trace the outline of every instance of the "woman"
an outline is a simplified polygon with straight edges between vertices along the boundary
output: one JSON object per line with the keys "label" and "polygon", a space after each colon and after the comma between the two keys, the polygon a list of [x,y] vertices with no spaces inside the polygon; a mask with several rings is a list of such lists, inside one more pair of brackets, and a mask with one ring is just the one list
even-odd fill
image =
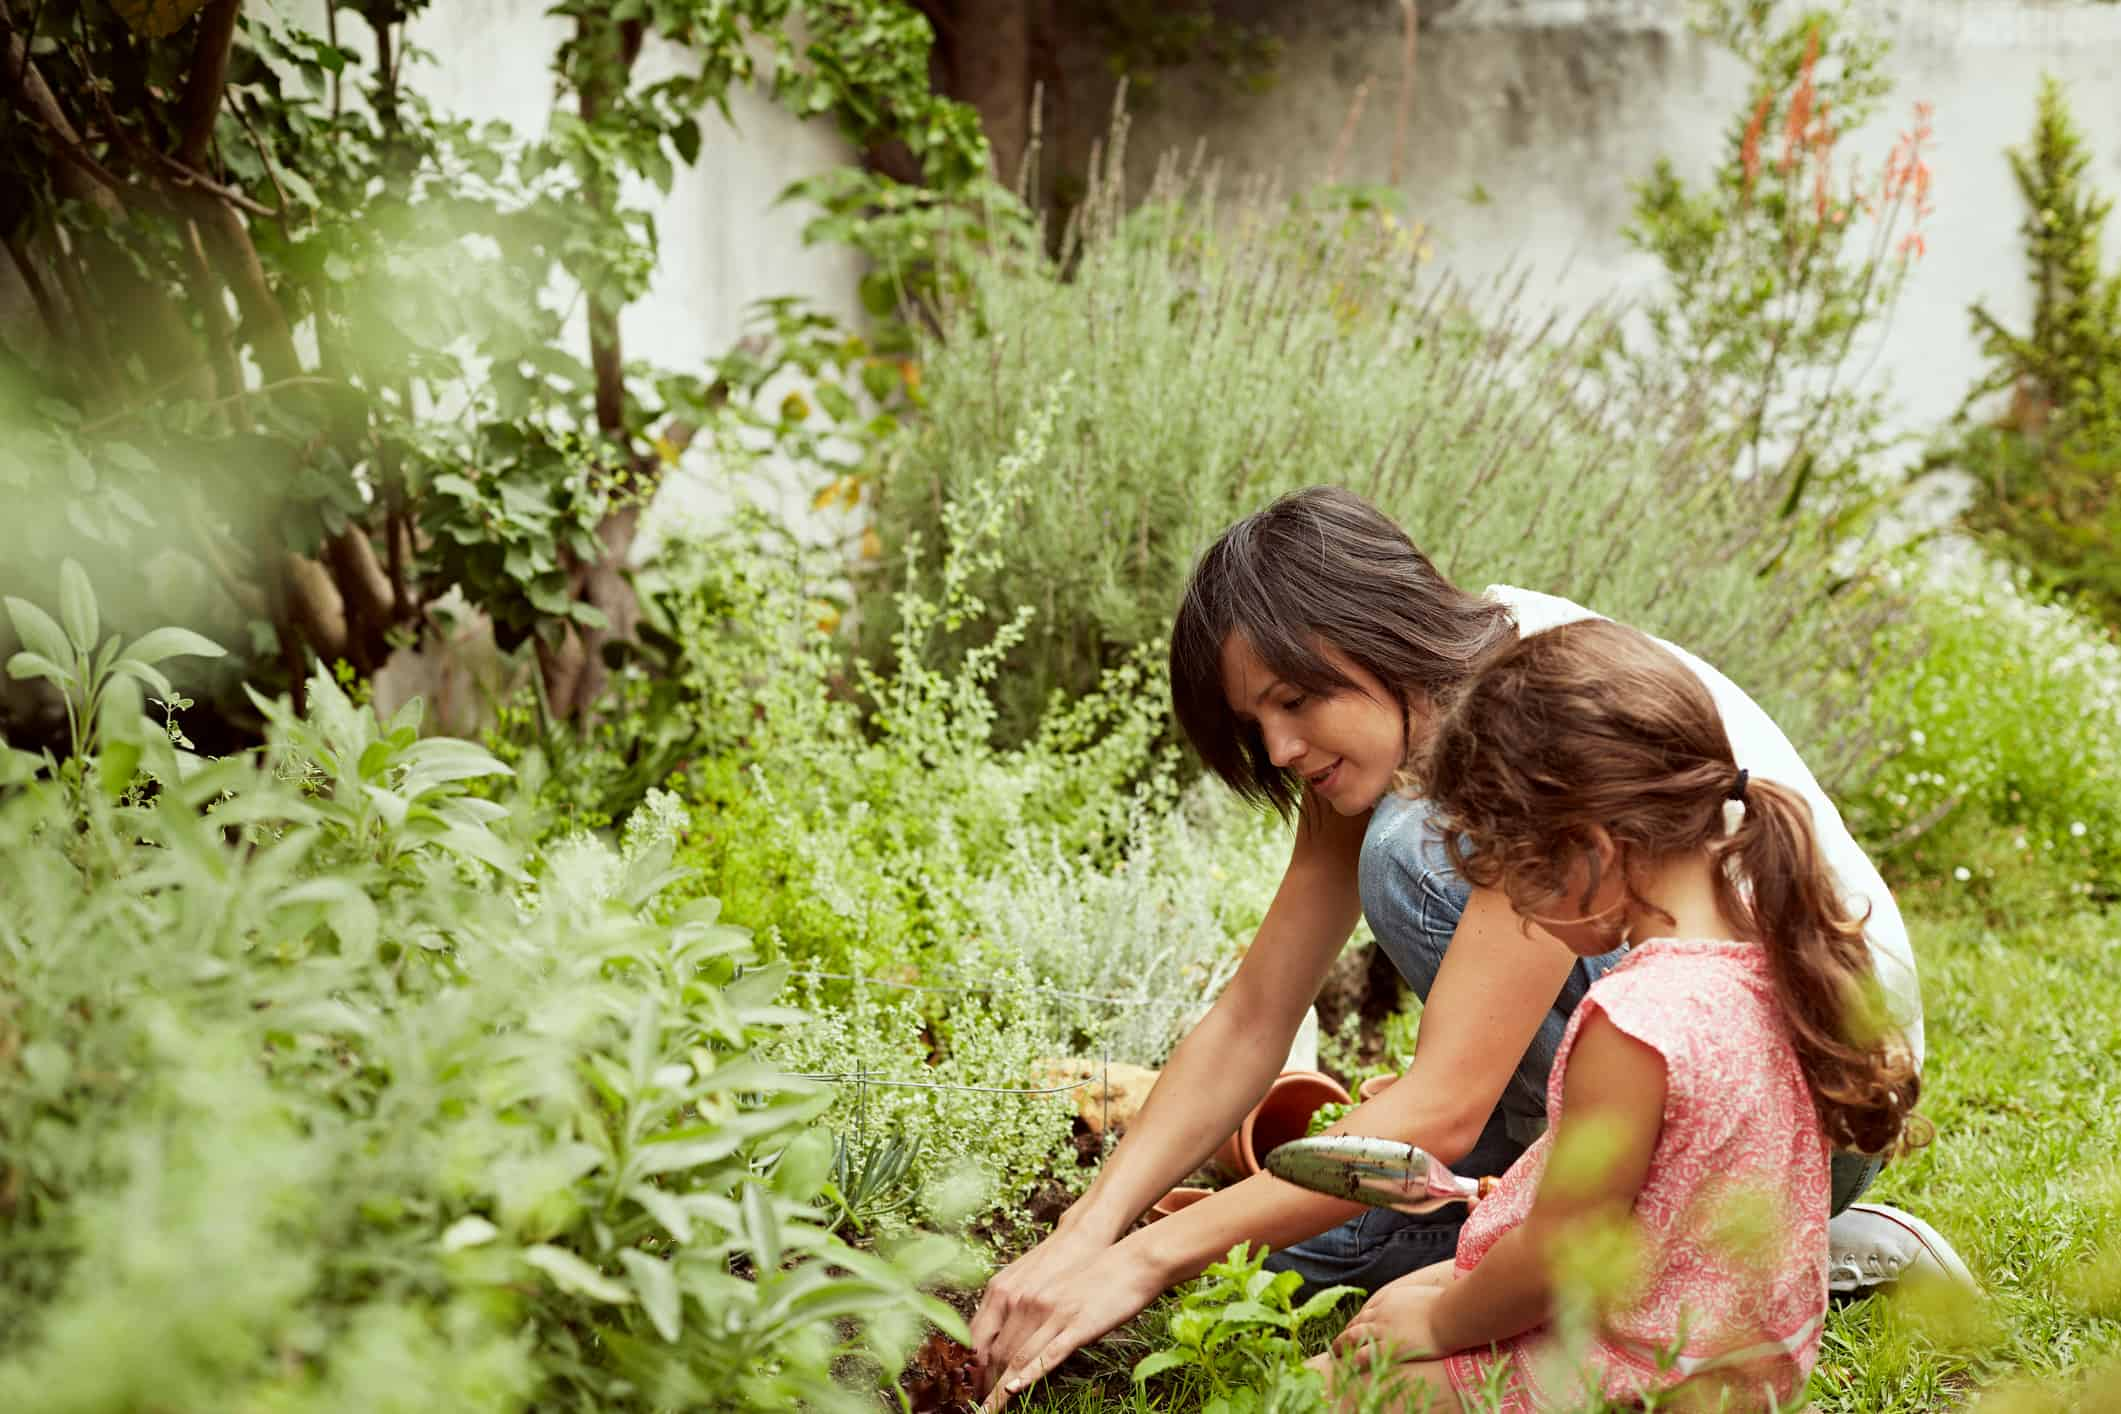
{"label": "woman", "polygon": [[[1393,783],[1443,701],[1487,654],[1516,637],[1593,614],[1562,599],[1501,587],[1479,596],[1453,587],[1389,519],[1346,490],[1316,487],[1287,496],[1229,529],[1197,565],[1174,626],[1170,678],[1177,717],[1207,766],[1242,795],[1299,817],[1289,867],[1241,967],[1209,1012],[1174,1052],[1128,1135],[1050,1237],[994,1278],[971,1327],[991,1409],[1242,1242],[1265,1243],[1311,1283],[1375,1287],[1455,1254],[1459,1212],[1415,1219],[1306,1192],[1261,1173],[1152,1226],[1129,1232],[1140,1212],[1207,1158],[1264,1093],[1360,913],[1425,1007],[1417,1053],[1403,1078],[1334,1128],[1414,1142],[1467,1175],[1501,1174],[1542,1129],[1548,1076],[1571,1011],[1619,955],[1579,958],[1548,934],[1521,929],[1505,897],[1461,882],[1422,801],[1391,794]],[[1795,789],[1811,807],[1816,836],[1865,931],[1879,978],[1918,1060],[1922,1053],[1919,993],[1905,930],[1888,890],[1786,738],[1742,690],[1700,660],[1664,644],[1704,681],[1748,766]],[[1963,1276],[1948,1248],[1924,1225],[1888,1211],[1875,1217],[1908,1243],[1834,1256],[1875,1278],[1925,1259]],[[1875,1160],[1835,1155],[1832,1209],[1845,1210],[1878,1172]]]}

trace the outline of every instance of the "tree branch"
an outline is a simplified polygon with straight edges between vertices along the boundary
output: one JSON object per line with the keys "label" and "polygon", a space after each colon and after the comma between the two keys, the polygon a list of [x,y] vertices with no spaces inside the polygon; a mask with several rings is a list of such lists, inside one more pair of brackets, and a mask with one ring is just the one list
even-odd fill
{"label": "tree branch", "polygon": [[284,381],[299,377],[304,370],[284,311],[274,296],[249,233],[231,206],[219,201],[198,202],[203,231],[219,243],[226,277],[242,311],[245,329],[257,353],[261,368],[268,380]]}
{"label": "tree branch", "polygon": [[31,59],[25,39],[14,31],[4,14],[0,12],[0,29],[6,32],[6,68],[11,96],[43,126],[61,161],[55,171],[55,182],[63,196],[96,206],[106,216],[114,220],[123,218],[124,206],[118,195],[123,184],[86,150],[76,130]]}
{"label": "tree branch", "polygon": [[246,404],[235,396],[243,391],[244,379],[232,321],[223,298],[221,283],[216,279],[196,222],[186,222],[183,229],[185,254],[191,265],[196,298],[206,329],[208,352],[215,368],[217,385],[223,395],[232,400],[234,422],[240,430],[248,430],[250,423]]}
{"label": "tree branch", "polygon": [[153,160],[169,174],[170,185],[179,190],[192,189],[254,215],[283,219],[284,213],[261,203],[232,187],[219,183],[195,168],[165,154],[156,153]]}
{"label": "tree branch", "polygon": [[225,87],[230,57],[242,0],[212,0],[201,19],[192,65],[181,105],[181,139],[175,157],[186,166],[196,168],[204,162],[213,134]]}

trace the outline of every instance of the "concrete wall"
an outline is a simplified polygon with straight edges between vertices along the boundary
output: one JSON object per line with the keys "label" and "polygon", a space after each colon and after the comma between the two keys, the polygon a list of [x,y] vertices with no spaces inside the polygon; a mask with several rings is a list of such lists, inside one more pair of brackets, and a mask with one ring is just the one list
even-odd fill
{"label": "concrete wall", "polygon": [[[1414,215],[1431,225],[1441,267],[1469,280],[1528,265],[1533,294],[1573,310],[1654,287],[1658,267],[1619,238],[1630,208],[1629,185],[1666,154],[1691,178],[1709,171],[1749,87],[1737,61],[1685,28],[1683,0],[1421,0],[1410,151],[1401,179]],[[1918,99],[1934,104],[1935,215],[1928,224],[1928,245],[1879,353],[1905,428],[1923,429],[1952,414],[1982,366],[1966,313],[1976,299],[2018,324],[2029,306],[2017,227],[2023,213],[2003,151],[2028,137],[2041,73],[2062,77],[2096,153],[2092,176],[2114,194],[2121,184],[2121,6],[2078,0],[1854,0],[1860,13],[1894,42],[1887,68],[1897,84],[1879,117],[1847,144],[1874,173]],[[1277,32],[1286,48],[1275,84],[1263,97],[1244,94],[1206,70],[1164,76],[1133,117],[1129,171],[1142,178],[1157,152],[1203,140],[1229,170],[1270,174],[1290,188],[1321,180],[1339,143],[1357,85],[1370,80],[1368,100],[1349,134],[1340,180],[1382,182],[1391,175],[1403,20],[1399,0],[1312,0],[1230,7]],[[1074,104],[1095,109],[1096,64],[1076,63]],[[2121,227],[2108,248],[2121,253]]]}
{"label": "concrete wall", "polygon": [[[650,293],[623,311],[620,330],[626,355],[680,371],[699,371],[733,346],[745,328],[745,310],[754,301],[768,296],[801,295],[849,322],[860,322],[858,261],[842,248],[803,246],[800,232],[812,213],[799,204],[775,205],[788,184],[851,161],[855,156],[828,120],[800,122],[762,93],[742,88],[730,95],[731,122],[711,108],[699,115],[705,138],[697,165],[680,169],[667,197],[641,183],[626,197],[654,212],[662,251]],[[437,57],[407,79],[443,113],[480,120],[501,119],[526,136],[542,133],[553,106],[552,56],[568,30],[567,22],[547,16],[542,0],[444,0],[414,22],[412,39]],[[661,526],[716,515],[731,493],[731,474],[702,448],[674,469],[656,506],[647,544]],[[798,468],[768,465],[763,476],[745,476],[748,491],[790,511],[805,510],[815,477]],[[644,81],[670,71],[678,56],[651,46],[638,67]],[[587,359],[586,328],[579,313],[570,329],[570,347]]]}

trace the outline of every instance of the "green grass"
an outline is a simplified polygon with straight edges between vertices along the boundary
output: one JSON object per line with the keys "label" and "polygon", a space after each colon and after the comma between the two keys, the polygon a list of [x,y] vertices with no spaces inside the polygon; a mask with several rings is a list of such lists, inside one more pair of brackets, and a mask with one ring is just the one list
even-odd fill
{"label": "green grass", "polygon": [[[1834,1309],[1811,1386],[1813,1407],[1836,1414],[1898,1414],[1960,1407],[1974,1401],[2008,1410],[2121,1410],[2121,911],[2071,908],[2062,901],[2046,916],[1992,920],[1950,887],[1915,887],[1902,895],[1924,973],[1929,1061],[1923,1108],[1938,1128],[1934,1145],[1887,1170],[1868,1197],[1906,1207],[1931,1221],[1954,1242],[1987,1293],[1980,1303],[1919,1288]],[[1155,1344],[1164,1319],[1161,1303],[1077,1359],[1019,1408],[1030,1414],[1079,1414],[1092,1409],[1175,1411],[1194,1407],[1185,1386],[1151,1383],[1147,1398],[1130,1388],[1125,1371]]]}
{"label": "green grass", "polygon": [[1861,1302],[1833,1312],[1812,1391],[1820,1409],[1868,1414],[1948,1408],[1977,1390],[2029,1381],[2057,1397],[2057,1407],[2085,1408],[2097,1395],[2068,1387],[2088,1372],[2116,1400],[2114,1360],[2121,1355],[2121,914],[2067,909],[1999,924],[1968,908],[1951,906],[1933,890],[1906,900],[1924,977],[1930,1059],[1923,1107],[1939,1131],[1930,1149],[1887,1170],[1870,1196],[1918,1212],[1952,1239],[1988,1294],[1980,1309],[1917,1292],[1902,1300]]}

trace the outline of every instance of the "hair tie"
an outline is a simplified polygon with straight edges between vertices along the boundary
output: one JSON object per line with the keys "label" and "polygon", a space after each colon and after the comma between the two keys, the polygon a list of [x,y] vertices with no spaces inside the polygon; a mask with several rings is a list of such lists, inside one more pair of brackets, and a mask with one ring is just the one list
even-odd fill
{"label": "hair tie", "polygon": [[1734,783],[1726,794],[1725,799],[1742,803],[1746,802],[1749,779],[1749,770],[1740,767]]}

